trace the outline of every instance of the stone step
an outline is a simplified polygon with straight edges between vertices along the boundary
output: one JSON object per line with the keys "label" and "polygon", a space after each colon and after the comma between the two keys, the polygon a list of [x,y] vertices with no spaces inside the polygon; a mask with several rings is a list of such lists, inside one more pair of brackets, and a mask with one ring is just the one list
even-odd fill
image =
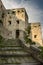
{"label": "stone step", "polygon": [[0,47],[3,46],[20,46],[20,44],[11,43],[7,44],[9,43],[4,43],[3,41],[3,45],[1,42]]}
{"label": "stone step", "polygon": [[11,44],[13,45],[9,44],[0,44],[0,47],[20,47],[20,45],[19,45]]}
{"label": "stone step", "polygon": [[0,56],[3,55],[1,56],[7,55],[5,56],[9,55],[7,56],[13,55],[11,56],[18,55],[28,55],[30,54],[22,50],[9,50],[11,51],[7,50],[8,51],[4,50],[6,51],[0,51]]}
{"label": "stone step", "polygon": [[10,47],[0,47],[0,51],[5,51],[10,50],[8,51],[13,50],[23,50],[23,48],[19,46],[15,47],[17,46],[14,46]]}
{"label": "stone step", "polygon": [[11,63],[10,64],[8,63],[9,64],[6,63],[2,65],[42,65],[38,62],[33,63],[35,62],[30,62],[28,63]]}
{"label": "stone step", "polygon": [[36,63],[38,62],[31,57],[29,56],[25,56],[23,57],[5,57],[7,58],[3,57],[0,57],[0,64],[18,64],[21,63],[19,64],[24,63]]}
{"label": "stone step", "polygon": [[19,40],[14,39],[16,40],[12,39],[6,40],[4,38],[1,40],[0,47],[5,46],[21,46],[19,42]]}

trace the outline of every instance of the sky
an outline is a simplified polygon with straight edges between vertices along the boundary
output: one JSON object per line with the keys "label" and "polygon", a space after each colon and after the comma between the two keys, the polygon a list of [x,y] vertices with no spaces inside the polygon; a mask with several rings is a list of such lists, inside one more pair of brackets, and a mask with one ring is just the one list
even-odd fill
{"label": "sky", "polygon": [[27,12],[29,20],[30,23],[35,22],[40,22],[41,23],[42,33],[42,38],[43,36],[43,0],[2,0],[3,3],[6,9],[10,9],[19,8],[25,8]]}

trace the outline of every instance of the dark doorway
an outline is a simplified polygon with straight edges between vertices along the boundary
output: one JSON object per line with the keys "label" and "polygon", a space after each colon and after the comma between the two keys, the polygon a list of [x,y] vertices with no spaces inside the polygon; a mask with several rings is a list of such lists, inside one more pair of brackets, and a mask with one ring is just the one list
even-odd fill
{"label": "dark doorway", "polygon": [[19,30],[16,30],[16,38],[19,38]]}
{"label": "dark doorway", "polygon": [[19,20],[15,21],[18,23],[16,24],[19,24]]}
{"label": "dark doorway", "polygon": [[3,23],[1,19],[0,21],[0,25],[3,25]]}

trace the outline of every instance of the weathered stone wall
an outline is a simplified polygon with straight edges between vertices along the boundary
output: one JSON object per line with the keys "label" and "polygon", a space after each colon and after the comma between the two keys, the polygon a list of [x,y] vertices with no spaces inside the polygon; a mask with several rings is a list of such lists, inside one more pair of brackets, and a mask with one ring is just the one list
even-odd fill
{"label": "weathered stone wall", "polygon": [[6,10],[1,0],[0,1],[0,26],[3,25],[4,14],[4,10]]}
{"label": "weathered stone wall", "polygon": [[31,30],[32,40],[36,42],[38,44],[36,45],[41,45],[42,46],[43,45],[42,42],[42,37],[41,33],[42,35],[40,23],[31,23]]}
{"label": "weathered stone wall", "polygon": [[1,0],[0,1],[0,11],[5,10],[5,8]]}
{"label": "weathered stone wall", "polygon": [[[29,18],[25,19],[26,15],[25,14],[25,10],[23,9],[17,9],[13,10],[8,10],[4,11],[5,13],[3,25],[6,29],[9,29],[7,30],[12,32],[11,36],[13,37],[11,38],[16,38],[16,30],[19,30],[19,38],[23,38],[23,30],[24,32],[27,27],[28,23],[28,19]],[[22,16],[23,14],[24,18]],[[26,23],[27,21],[27,25]],[[8,34],[10,35],[10,33]],[[10,38],[10,36],[8,37]],[[20,12],[18,12],[18,11],[19,11]],[[19,13],[19,16],[18,14]],[[24,19],[24,20],[23,21],[23,19]],[[21,31],[20,32],[20,30],[21,30]]]}

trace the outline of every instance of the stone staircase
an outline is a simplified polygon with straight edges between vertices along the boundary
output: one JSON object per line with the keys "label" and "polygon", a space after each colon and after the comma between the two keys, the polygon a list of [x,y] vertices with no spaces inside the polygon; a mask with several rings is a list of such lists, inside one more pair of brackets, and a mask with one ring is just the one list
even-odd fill
{"label": "stone staircase", "polygon": [[11,40],[4,40],[2,44],[0,44],[0,64],[16,64],[27,63],[31,63],[29,62],[33,63],[36,63],[36,59],[35,61],[30,55],[31,54],[27,52],[22,48],[18,39],[14,40],[13,39]]}

